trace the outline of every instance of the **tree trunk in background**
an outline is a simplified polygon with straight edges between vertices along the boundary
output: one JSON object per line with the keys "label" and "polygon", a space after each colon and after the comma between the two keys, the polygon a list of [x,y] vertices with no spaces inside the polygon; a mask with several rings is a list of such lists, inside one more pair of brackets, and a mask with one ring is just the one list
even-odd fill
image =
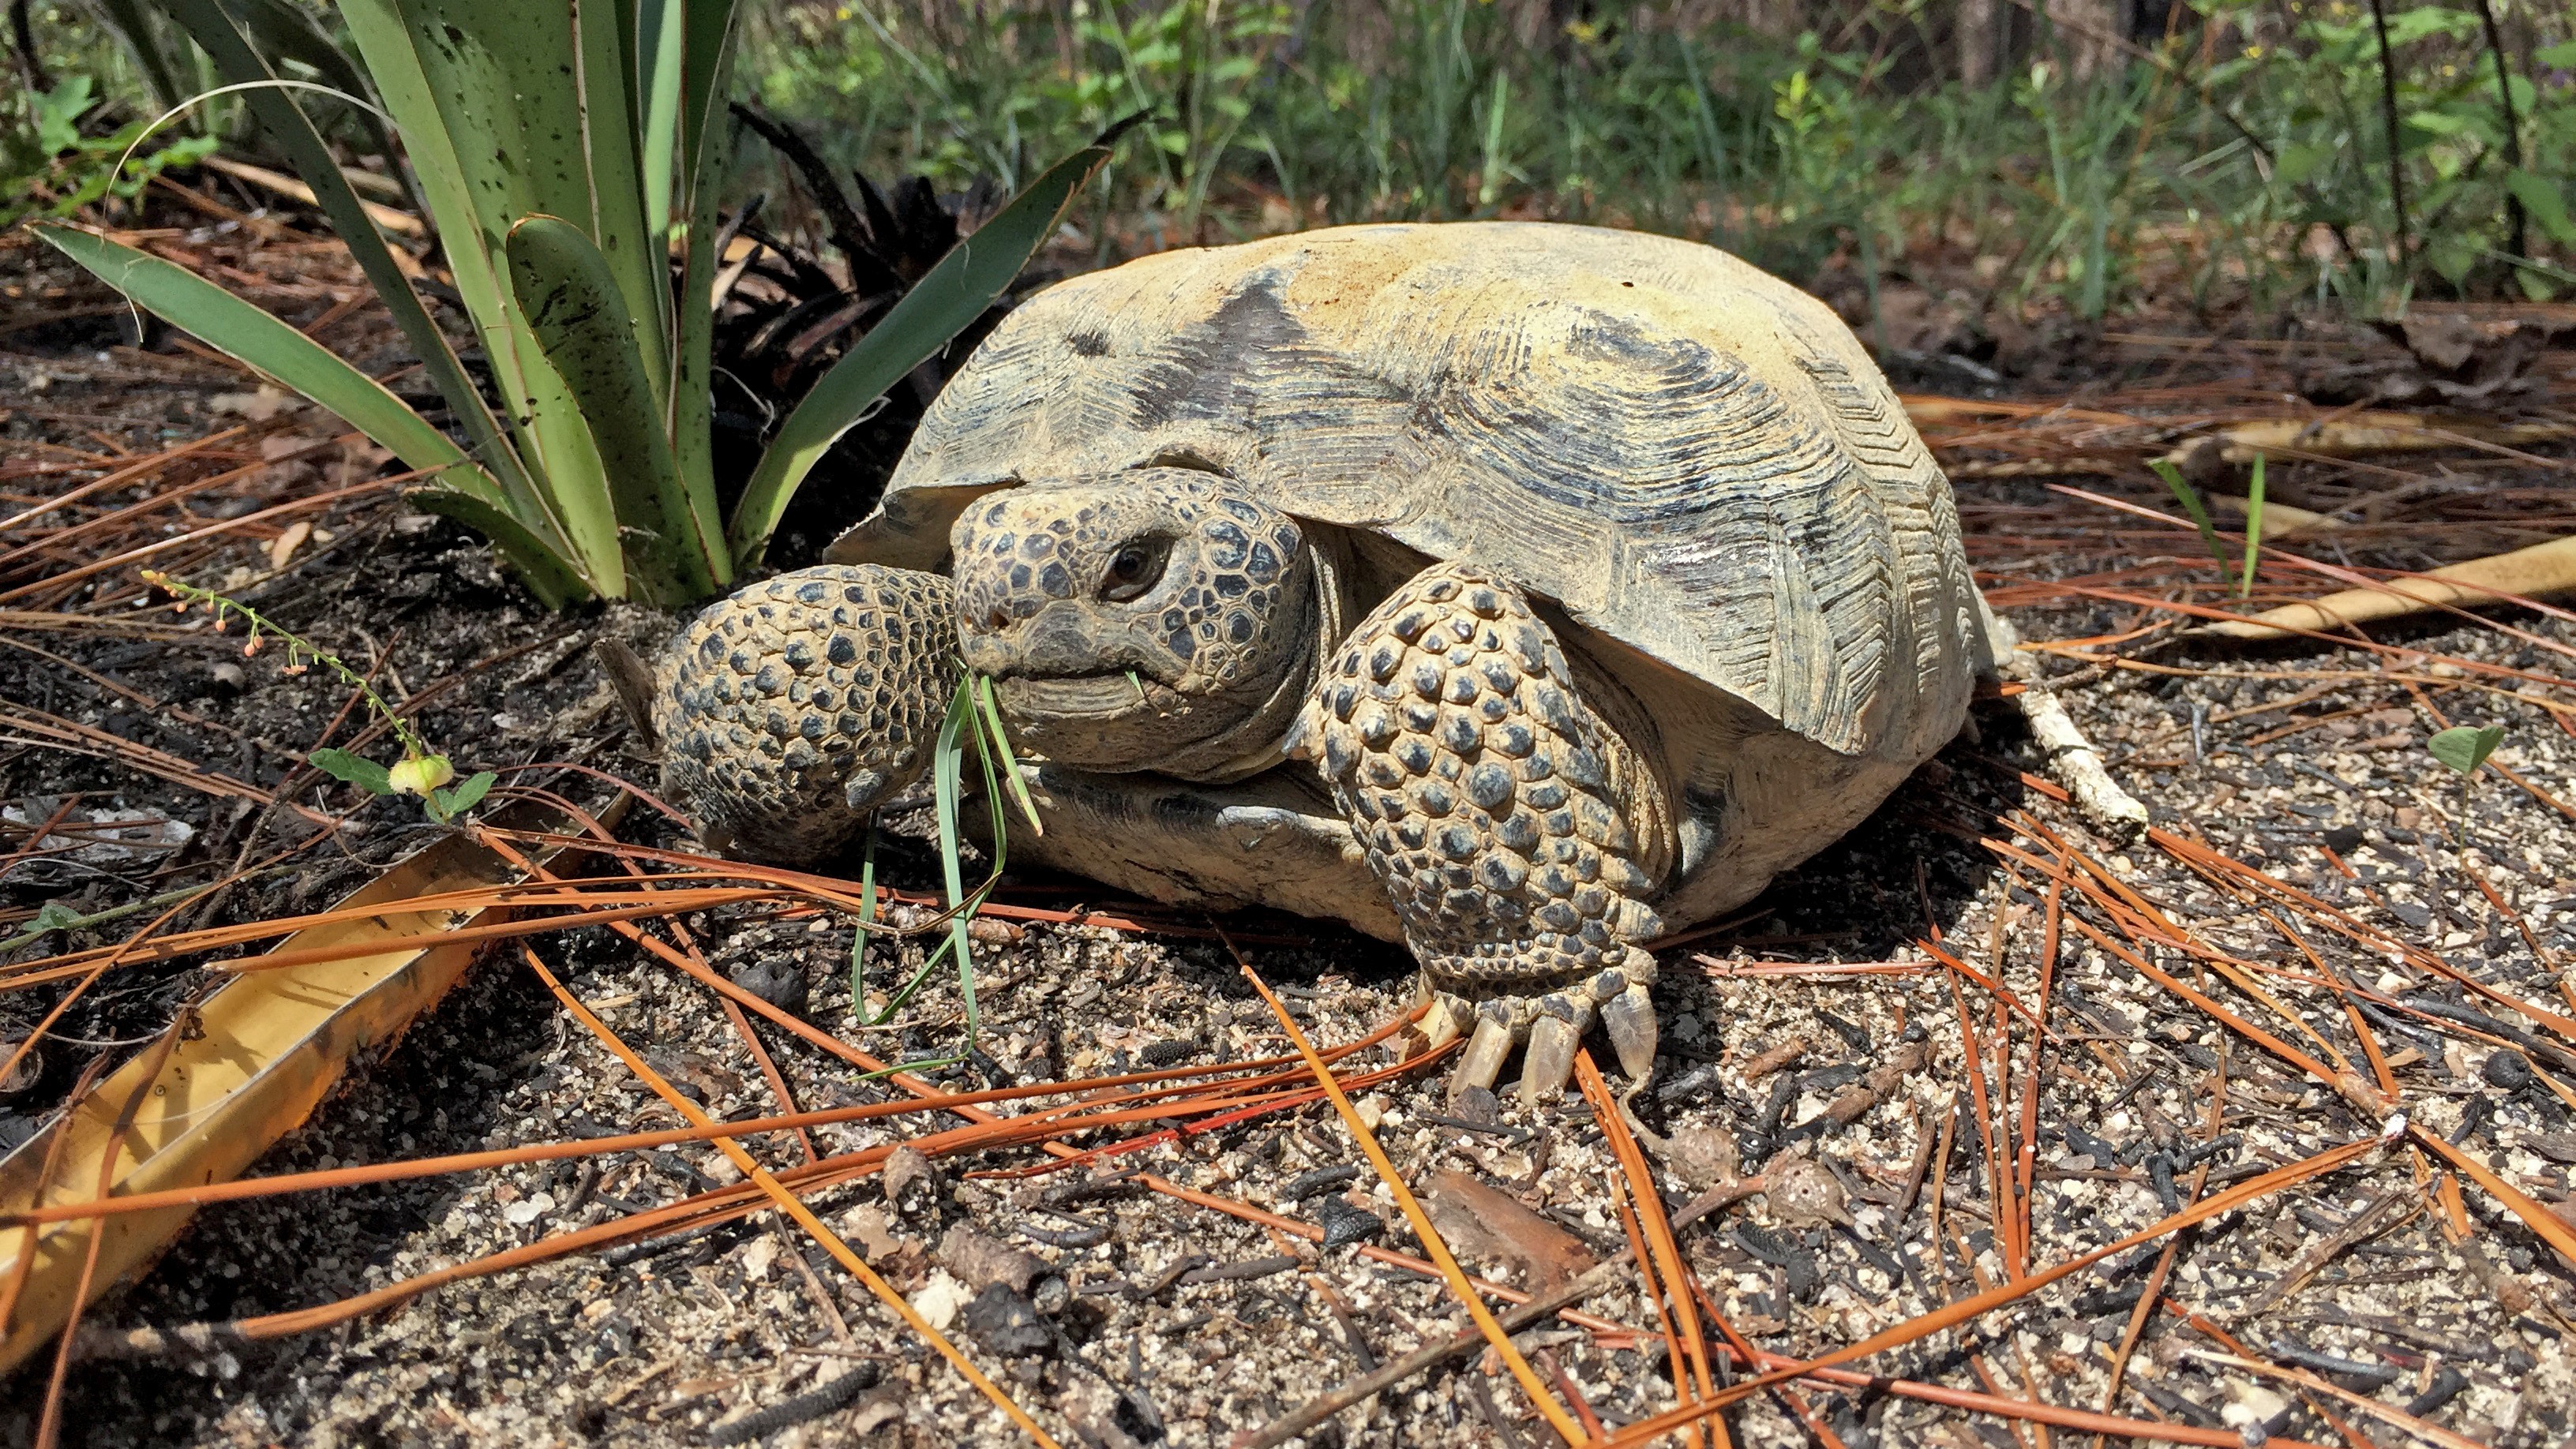
{"label": "tree trunk in background", "polygon": [[1957,13],[1955,35],[1958,76],[1969,87],[1984,87],[1994,79],[1997,69],[1999,30],[1998,0],[1961,0]]}
{"label": "tree trunk in background", "polygon": [[2123,29],[2119,0],[2048,0],[2046,8],[2056,28],[2053,56],[2066,66],[2070,76],[2078,81],[2120,71],[2123,59],[2115,44]]}

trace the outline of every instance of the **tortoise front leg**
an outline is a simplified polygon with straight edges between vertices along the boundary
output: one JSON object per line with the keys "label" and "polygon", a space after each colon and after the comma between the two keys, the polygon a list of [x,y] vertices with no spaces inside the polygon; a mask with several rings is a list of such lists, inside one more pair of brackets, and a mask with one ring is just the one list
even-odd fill
{"label": "tortoise front leg", "polygon": [[1651,1070],[1658,1031],[1647,990],[1657,974],[1653,956],[1633,944],[1660,934],[1660,918],[1647,904],[1670,857],[1653,824],[1667,818],[1653,773],[1585,699],[1557,639],[1516,586],[1465,564],[1439,564],[1415,576],[1362,621],[1326,669],[1290,740],[1290,753],[1315,760],[1392,901],[1406,937],[1440,1003],[1431,1027],[1435,1043],[1473,1026],[1450,1093],[1492,1085],[1513,1045],[1528,1042],[1521,1096],[1534,1105],[1564,1088],[1579,1039],[1598,1014],[1628,1076],[1641,1083]]}
{"label": "tortoise front leg", "polygon": [[910,788],[925,772],[958,679],[956,611],[950,581],[944,576],[872,565],[825,565],[776,576],[708,605],[664,651],[656,664],[652,718],[664,744],[664,789],[697,815],[701,840],[711,849],[796,865],[817,861],[851,839],[877,807]]}

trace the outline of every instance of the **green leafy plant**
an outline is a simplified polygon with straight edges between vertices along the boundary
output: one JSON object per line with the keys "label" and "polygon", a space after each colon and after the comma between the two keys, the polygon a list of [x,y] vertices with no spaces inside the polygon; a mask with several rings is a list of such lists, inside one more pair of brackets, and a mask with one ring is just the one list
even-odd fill
{"label": "green leafy plant", "polygon": [[377,796],[412,795],[420,798],[430,821],[447,825],[480,802],[498,779],[493,772],[479,772],[458,784],[452,760],[429,747],[412,723],[375,690],[370,680],[332,653],[275,623],[249,606],[216,591],[193,585],[155,569],[140,573],[145,583],[174,597],[179,613],[200,607],[212,615],[217,633],[236,620],[245,625],[244,657],[258,657],[273,637],[284,650],[281,673],[298,676],[318,663],[356,690],[365,708],[395,736],[403,755],[390,767],[337,747],[311,751],[308,762],[332,777]]}
{"label": "green leafy plant", "polygon": [[2500,724],[2480,727],[2455,726],[2436,733],[2427,740],[2427,749],[2436,761],[2460,776],[2460,801],[2459,818],[2455,827],[2455,838],[2465,838],[2471,785],[2477,773],[2503,741],[2505,730]]}
{"label": "green leafy plant", "polygon": [[[852,947],[852,1009],[863,1027],[884,1027],[912,1000],[945,960],[954,959],[967,1037],[963,1048],[955,1054],[900,1064],[878,1073],[939,1069],[969,1059],[977,1049],[979,1027],[969,923],[998,884],[1006,864],[1009,823],[1004,799],[1015,802],[1034,834],[1044,831],[1008,740],[990,678],[963,674],[933,747],[933,801],[944,880],[947,932],[919,969],[874,1011],[869,1010],[865,973],[875,921],[875,859],[879,838],[872,822],[863,852],[861,909]],[[963,888],[961,827],[966,756],[971,745],[983,781],[983,796],[990,807],[991,863],[986,879],[971,892]]]}
{"label": "green leafy plant", "polygon": [[0,958],[34,944],[51,932],[81,929],[95,922],[93,917],[82,914],[60,900],[50,900],[42,903],[31,918],[21,923],[17,931],[6,938],[0,938]]}
{"label": "green leafy plant", "polygon": [[2254,458],[2249,477],[2245,539],[2238,591],[2240,598],[2249,597],[2260,553],[2266,484],[2266,456],[2259,453]]}
{"label": "green leafy plant", "polygon": [[710,308],[717,274],[715,200],[731,149],[722,103],[737,29],[734,0],[646,0],[572,9],[489,0],[347,0],[339,10],[376,90],[396,122],[499,398],[489,401],[419,300],[270,53],[221,0],[165,0],[165,9],[200,45],[283,150],[392,313],[463,436],[453,440],[378,383],[274,317],[171,262],[66,225],[39,234],[133,300],[343,417],[423,477],[412,501],[480,530],[539,597],[553,606],[599,596],[679,604],[719,592],[759,557],[795,489],[833,441],[893,384],[940,349],[1008,287],[1109,152],[1108,137],[1053,166],[934,268],[828,372],[783,422],[729,517],[719,514],[710,431]]}
{"label": "green leafy plant", "polygon": [[[2130,304],[2170,247],[2203,307],[2341,299],[2371,316],[2393,315],[2421,282],[2479,290],[2576,286],[2575,248],[2557,228],[2576,172],[2576,50],[2563,7],[2507,7],[2507,28],[2536,42],[2502,86],[2475,0],[2390,1],[2385,70],[2368,7],[2218,0],[2179,15],[2173,35],[2079,74],[2069,52],[2094,48],[2039,13],[2000,82],[1943,77],[1942,11],[1901,0],[1848,8],[1810,35],[1758,34],[1707,5],[1605,0],[1574,7],[1453,0],[1359,0],[1289,6],[1287,35],[1271,35],[1266,0],[982,0],[843,0],[760,10],[745,52],[765,105],[784,117],[831,115],[837,159],[872,171],[920,171],[956,187],[980,175],[1021,176],[1024,154],[1072,145],[1118,106],[1156,103],[1155,152],[1099,185],[1097,204],[1171,235],[1504,213],[1626,225],[1709,240],[1802,283],[1847,266],[1864,286],[1907,268],[1909,249],[1972,247],[1996,305],[2051,300],[2088,319]],[[2418,245],[2400,246],[2389,193],[2394,161]],[[2515,243],[2508,200],[2521,205],[2529,248]]]}
{"label": "green leafy plant", "polygon": [[84,135],[80,122],[96,105],[91,77],[77,75],[63,79],[49,91],[27,90],[0,96],[0,230],[32,216],[64,217],[103,199],[131,200],[165,170],[194,164],[218,149],[213,137],[185,137],[150,151],[136,150],[149,125],[141,120],[101,135]]}

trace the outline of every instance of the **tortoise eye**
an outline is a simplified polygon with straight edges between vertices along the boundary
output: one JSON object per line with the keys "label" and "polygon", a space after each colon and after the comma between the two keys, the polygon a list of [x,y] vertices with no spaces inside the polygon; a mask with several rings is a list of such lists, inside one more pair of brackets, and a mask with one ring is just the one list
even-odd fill
{"label": "tortoise eye", "polygon": [[1167,539],[1141,538],[1122,544],[1110,559],[1100,592],[1100,598],[1112,602],[1128,602],[1141,597],[1161,579],[1167,563],[1170,545]]}

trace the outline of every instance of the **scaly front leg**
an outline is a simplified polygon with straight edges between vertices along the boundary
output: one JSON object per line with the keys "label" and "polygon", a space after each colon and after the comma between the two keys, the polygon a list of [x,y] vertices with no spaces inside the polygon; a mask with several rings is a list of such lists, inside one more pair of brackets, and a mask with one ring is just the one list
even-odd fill
{"label": "scaly front leg", "polygon": [[1290,740],[1291,753],[1315,760],[1386,890],[1440,1006],[1431,1023],[1435,1044],[1473,1024],[1450,1094],[1492,1085],[1513,1045],[1528,1042],[1521,1096],[1537,1104],[1564,1088],[1579,1039],[1598,1014],[1627,1074],[1641,1083],[1652,1068],[1658,1031],[1648,992],[1657,972],[1653,956],[1634,945],[1662,929],[1648,902],[1670,865],[1661,787],[1639,753],[1588,704],[1555,636],[1514,585],[1465,564],[1440,564],[1416,576],[1363,620],[1325,671]]}
{"label": "scaly front leg", "polygon": [[810,863],[849,841],[876,808],[920,780],[956,686],[958,635],[953,589],[945,576],[872,565],[825,565],[776,576],[710,605],[666,648],[656,665],[653,720],[664,743],[664,789],[698,816],[702,839],[710,848],[791,864]]}

